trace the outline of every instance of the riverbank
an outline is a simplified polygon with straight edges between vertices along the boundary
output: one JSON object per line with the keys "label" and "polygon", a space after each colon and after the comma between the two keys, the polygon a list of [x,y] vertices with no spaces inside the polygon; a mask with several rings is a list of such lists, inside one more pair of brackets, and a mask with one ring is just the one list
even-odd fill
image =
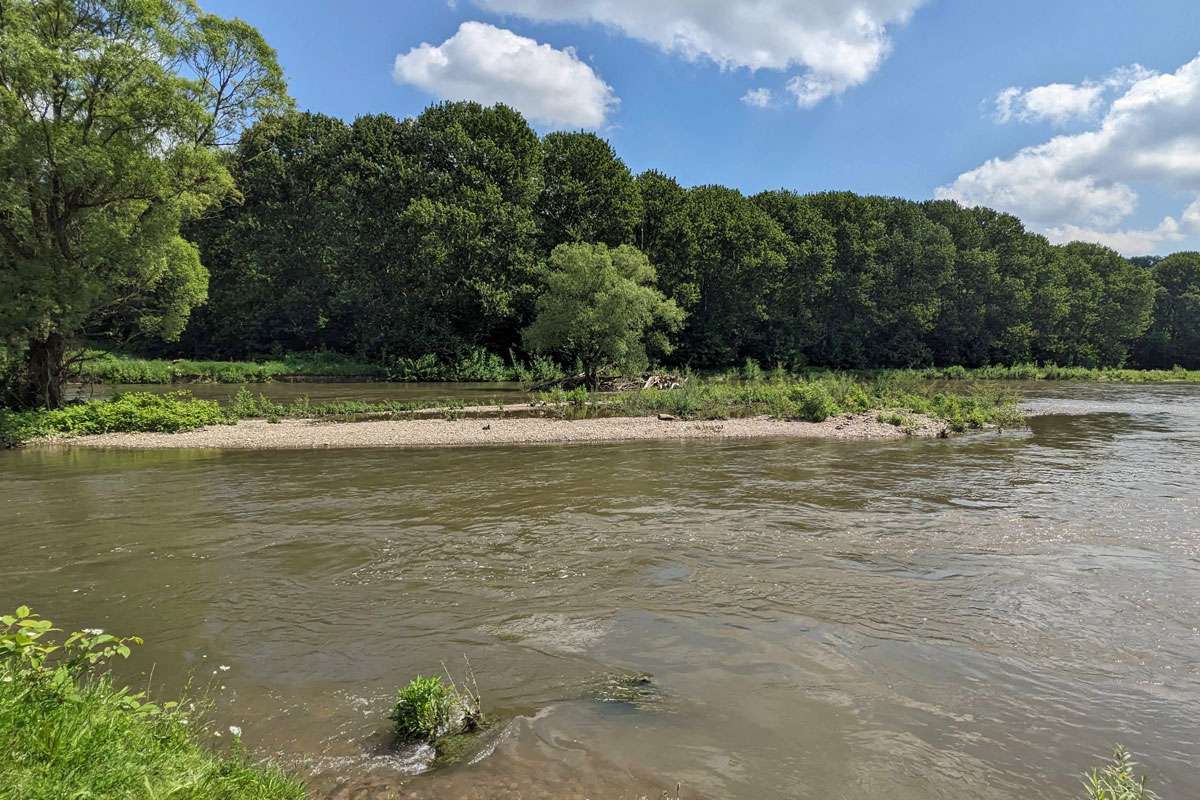
{"label": "riverbank", "polygon": [[781,420],[763,416],[721,420],[683,420],[652,417],[608,417],[574,420],[550,418],[491,418],[378,420],[357,422],[332,422],[318,419],[244,420],[232,425],[214,425],[177,433],[141,432],[116,432],[75,436],[58,436],[39,440],[40,447],[91,447],[121,449],[229,449],[252,450],[343,448],[413,448],[477,446],[493,444],[545,444],[686,439],[753,439],[778,438],[842,440],[888,439],[947,436],[951,432],[945,424],[925,415],[905,414],[901,422],[876,413],[843,414],[820,422]]}

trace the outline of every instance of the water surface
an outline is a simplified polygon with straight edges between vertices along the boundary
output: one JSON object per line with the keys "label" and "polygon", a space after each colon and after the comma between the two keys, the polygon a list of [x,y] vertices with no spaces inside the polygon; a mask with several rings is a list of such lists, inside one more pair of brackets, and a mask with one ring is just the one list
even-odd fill
{"label": "water surface", "polygon": [[[681,786],[686,798],[1078,798],[1078,774],[1120,741],[1135,752],[1164,798],[1200,797],[1200,387],[1043,386],[1029,402],[1039,413],[1027,431],[894,443],[709,441],[434,450],[284,452],[25,450],[0,454],[0,607],[25,602],[67,626],[97,626],[147,637],[128,675],[173,691],[189,677],[214,683],[217,727],[238,724],[251,751],[275,757],[338,796],[460,798],[634,798]],[[389,697],[414,674],[461,669],[469,656],[488,708],[505,720],[491,754],[475,763],[411,778],[387,740]],[[651,703],[598,703],[591,690],[598,678],[618,670],[653,674]]]}

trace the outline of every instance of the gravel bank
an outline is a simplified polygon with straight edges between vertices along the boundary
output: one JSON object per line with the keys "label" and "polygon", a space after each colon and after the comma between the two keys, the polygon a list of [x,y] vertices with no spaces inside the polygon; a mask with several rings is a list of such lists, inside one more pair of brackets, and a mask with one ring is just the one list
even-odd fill
{"label": "gravel bank", "polygon": [[[807,438],[848,440],[905,438],[909,434],[890,424],[878,422],[876,413],[838,416],[819,423],[784,421],[761,417],[715,421],[684,421],[653,418],[606,418],[571,421],[552,419],[483,419],[335,422],[301,419],[269,423],[263,420],[247,420],[231,426],[214,426],[183,433],[112,433],[45,440],[43,446],[135,449],[204,448],[235,449],[313,449],[320,448],[480,446],[489,444],[566,443],[685,439]],[[931,437],[941,434],[946,426],[932,419],[913,417],[912,436]]]}

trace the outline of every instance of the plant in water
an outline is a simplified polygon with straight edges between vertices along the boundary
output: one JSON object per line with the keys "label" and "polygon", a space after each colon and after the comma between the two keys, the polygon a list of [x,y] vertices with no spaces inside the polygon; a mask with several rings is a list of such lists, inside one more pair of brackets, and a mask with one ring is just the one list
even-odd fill
{"label": "plant in water", "polygon": [[399,691],[392,717],[398,736],[403,739],[432,741],[448,732],[455,712],[456,700],[450,688],[437,676],[417,676]]}
{"label": "plant in water", "polygon": [[403,741],[423,741],[436,745],[440,739],[476,730],[482,723],[482,718],[478,690],[460,690],[451,678],[447,684],[438,676],[417,676],[400,690],[391,716],[397,737]]}
{"label": "plant in water", "polygon": [[1110,762],[1098,769],[1094,768],[1084,775],[1083,785],[1087,793],[1088,800],[1156,800],[1157,795],[1145,787],[1145,777],[1135,775],[1136,764],[1128,751],[1118,745]]}

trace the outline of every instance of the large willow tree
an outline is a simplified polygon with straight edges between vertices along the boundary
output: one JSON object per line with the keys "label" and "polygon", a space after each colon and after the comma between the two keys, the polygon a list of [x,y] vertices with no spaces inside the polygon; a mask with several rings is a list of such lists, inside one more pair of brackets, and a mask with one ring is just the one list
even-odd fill
{"label": "large willow tree", "polygon": [[257,116],[287,106],[286,87],[273,52],[254,29],[243,22],[207,15],[189,0],[0,0],[0,332],[11,366],[8,401],[54,407],[62,404],[62,385],[70,373],[72,347],[83,338],[119,331],[171,338],[179,335],[192,308],[206,299],[207,275],[195,247],[180,236],[180,225],[229,197],[235,190],[219,149]]}

